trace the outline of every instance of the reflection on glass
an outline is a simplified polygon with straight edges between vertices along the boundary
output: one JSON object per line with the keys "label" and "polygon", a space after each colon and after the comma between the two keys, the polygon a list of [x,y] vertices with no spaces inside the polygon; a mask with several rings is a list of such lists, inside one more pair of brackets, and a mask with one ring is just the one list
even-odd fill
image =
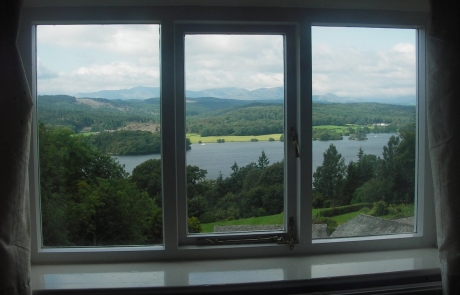
{"label": "reflection on glass", "polygon": [[[159,64],[158,57],[159,25],[38,25],[37,30],[37,81],[38,93],[37,102],[41,221],[43,247],[58,247],[162,244],[161,163],[160,149],[161,139],[159,89]],[[128,170],[116,160],[115,155],[134,157],[154,153],[156,159],[150,159]]]}
{"label": "reflection on glass", "polygon": [[384,235],[414,232],[415,183],[416,109],[416,68],[415,29],[397,29],[312,27],[313,99],[312,135],[313,143],[313,239]]}
{"label": "reflection on glass", "polygon": [[187,168],[187,208],[189,233],[250,231],[283,229],[284,193],[284,47],[284,37],[280,35],[198,35],[185,35],[186,114],[187,150],[186,154]]}

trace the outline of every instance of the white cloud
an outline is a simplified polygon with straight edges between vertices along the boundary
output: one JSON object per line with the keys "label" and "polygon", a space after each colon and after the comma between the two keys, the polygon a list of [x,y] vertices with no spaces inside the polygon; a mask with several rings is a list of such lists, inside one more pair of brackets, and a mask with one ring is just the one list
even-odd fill
{"label": "white cloud", "polygon": [[194,90],[199,90],[208,88],[229,87],[237,87],[249,89],[255,89],[265,87],[276,87],[284,85],[283,53],[283,38],[279,36],[249,35],[188,35],[186,39],[185,47],[186,51],[186,77],[187,89]]}
{"label": "white cloud", "polygon": [[109,89],[131,88],[137,86],[159,86],[159,25],[60,25],[58,26],[38,26],[38,33],[38,90],[40,94],[68,94],[72,95],[79,92],[88,92]]}
{"label": "white cloud", "polygon": [[42,80],[38,83],[39,87],[39,93],[50,93],[52,94],[63,93],[61,89],[65,89],[65,93],[72,95],[81,92],[89,92],[101,90],[112,90],[126,88],[130,88],[139,85],[145,85],[149,86],[154,85],[159,78],[159,73],[158,68],[148,67],[142,67],[128,63],[120,62],[114,62],[108,64],[100,65],[96,64],[89,67],[82,67],[70,72],[61,72],[57,78],[50,80]]}
{"label": "white cloud", "polygon": [[[159,25],[95,25],[63,26],[38,26],[38,89],[40,94],[71,94],[109,89],[130,88],[136,86],[159,86],[160,65],[159,58]],[[347,40],[344,35],[341,45],[331,45],[323,35],[322,42],[314,42],[313,47],[313,94],[332,93],[341,96],[358,98],[415,95],[415,46],[409,42],[386,42],[381,38],[378,42],[387,44],[379,49],[369,47],[365,49],[358,43],[344,45]],[[185,40],[186,50],[186,87],[190,90],[199,90],[222,87],[237,87],[249,89],[255,89],[263,87],[278,87],[284,85],[284,48],[282,36],[252,35],[188,35]]]}
{"label": "white cloud", "polygon": [[107,51],[130,55],[134,54],[144,56],[158,55],[159,49],[159,25],[59,25],[55,26],[49,25],[40,25],[38,36],[40,44],[56,46],[65,49],[75,49],[96,51],[107,52]]}
{"label": "white cloud", "polygon": [[39,58],[37,60],[37,78],[41,80],[42,79],[51,79],[56,78],[60,75],[57,72],[50,69],[43,64]]}
{"label": "white cloud", "polygon": [[366,98],[364,97],[375,97],[415,95],[415,64],[415,48],[413,44],[405,43],[399,43],[386,50],[372,51],[363,51],[353,47],[337,48],[332,48],[325,44],[313,44],[313,93],[318,94],[332,93],[341,96]]}

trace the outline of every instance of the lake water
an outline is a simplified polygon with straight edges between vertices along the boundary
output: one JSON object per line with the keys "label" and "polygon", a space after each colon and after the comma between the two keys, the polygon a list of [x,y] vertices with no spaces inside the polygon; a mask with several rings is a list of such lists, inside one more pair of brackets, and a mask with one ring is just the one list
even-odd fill
{"label": "lake water", "polygon": [[[257,162],[260,155],[263,150],[271,163],[277,162],[283,159],[283,142],[277,141],[271,142],[241,142],[240,143],[228,142],[222,144],[216,143],[207,143],[203,145],[197,144],[192,144],[192,149],[186,152],[188,165],[195,165],[208,171],[207,179],[216,179],[221,172],[224,178],[229,176],[232,172],[231,167],[236,160],[239,167],[244,166],[252,162]],[[371,154],[382,157],[383,146],[385,146],[391,136],[396,134],[368,134],[368,140],[364,141],[359,141],[349,140],[345,135],[343,140],[325,141],[313,141],[313,161],[313,171],[322,164],[324,151],[328,148],[331,143],[335,145],[338,151],[344,158],[347,165],[351,160],[355,161],[358,159],[357,155],[359,147],[363,149],[365,154]],[[130,156],[113,156],[121,164],[125,165],[125,170],[130,173],[136,166],[149,159],[161,159],[159,154],[152,155]]]}

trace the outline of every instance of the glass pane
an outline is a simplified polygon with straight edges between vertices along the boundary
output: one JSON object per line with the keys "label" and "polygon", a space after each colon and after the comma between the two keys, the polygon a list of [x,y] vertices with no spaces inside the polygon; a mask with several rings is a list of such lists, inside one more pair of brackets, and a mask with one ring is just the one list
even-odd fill
{"label": "glass pane", "polygon": [[312,27],[313,103],[313,199],[313,238],[329,238],[382,235],[414,232],[416,116],[416,29],[351,28],[337,27]]}
{"label": "glass pane", "polygon": [[39,25],[37,29],[37,63],[39,163],[42,234],[43,246],[57,247],[160,244],[162,240],[161,154],[159,82],[159,25]]}
{"label": "glass pane", "polygon": [[284,228],[284,136],[284,35],[211,35],[197,34],[185,36],[186,116],[187,150],[186,154],[187,170],[187,212],[189,233],[215,233],[279,230]]}

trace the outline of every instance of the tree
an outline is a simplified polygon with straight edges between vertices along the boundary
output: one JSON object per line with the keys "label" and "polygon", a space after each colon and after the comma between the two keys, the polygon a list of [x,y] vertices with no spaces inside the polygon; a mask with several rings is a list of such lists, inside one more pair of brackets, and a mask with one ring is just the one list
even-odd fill
{"label": "tree", "polygon": [[135,167],[132,172],[131,180],[136,184],[139,190],[147,192],[150,197],[154,200],[158,207],[162,207],[162,194],[161,171],[161,159],[150,159]]}
{"label": "tree", "polygon": [[342,156],[337,150],[335,146],[332,143],[327,150],[323,154],[323,162],[321,166],[317,167],[316,171],[313,174],[313,182],[314,190],[322,194],[326,200],[330,200],[332,206],[336,206],[342,190],[343,182],[345,175],[345,171],[346,167]]}
{"label": "tree", "polygon": [[266,168],[269,164],[270,163],[268,158],[265,153],[263,149],[261,155],[258,159],[258,168],[262,170]]}
{"label": "tree", "polygon": [[387,146],[384,147],[383,156],[383,160],[377,172],[377,177],[385,180],[390,190],[384,198],[384,201],[388,203],[406,203],[414,201],[415,171],[415,143],[416,139],[415,134],[415,125],[412,124],[400,129],[399,137],[393,136],[389,139]]}

